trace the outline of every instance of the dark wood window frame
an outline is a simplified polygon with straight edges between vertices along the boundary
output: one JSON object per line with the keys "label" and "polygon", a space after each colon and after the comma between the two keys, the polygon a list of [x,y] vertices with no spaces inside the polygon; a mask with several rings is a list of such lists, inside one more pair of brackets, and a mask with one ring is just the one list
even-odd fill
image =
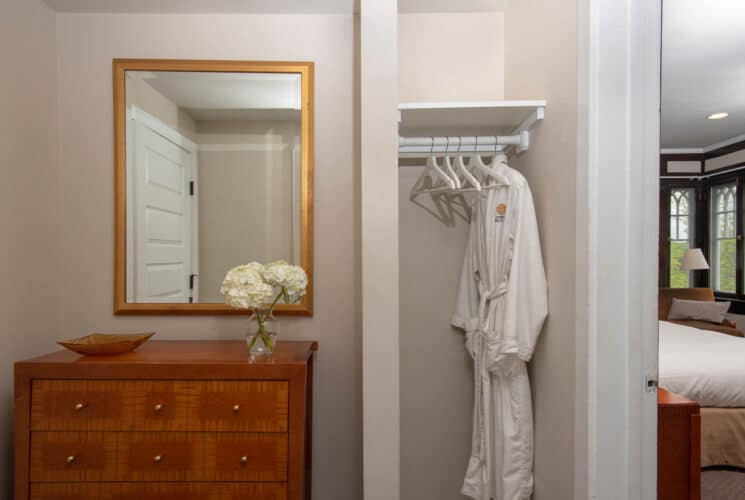
{"label": "dark wood window frame", "polygon": [[[703,219],[704,215],[701,207],[703,194],[702,181],[694,179],[675,178],[677,179],[661,179],[660,186],[660,222],[659,245],[659,286],[663,288],[669,287],[670,278],[670,197],[673,190],[684,188],[694,188],[694,198],[691,202],[693,209],[694,221],[693,219],[694,230],[693,241],[694,247],[701,247],[708,259],[708,253],[704,247],[705,241],[709,239],[703,232],[704,226],[708,226]],[[707,286],[708,278],[708,271],[694,271],[692,286]]]}
{"label": "dark wood window frame", "polygon": [[[694,219],[694,245],[702,250],[707,260],[711,265],[711,248],[710,217],[711,213],[710,194],[713,187],[734,182],[737,190],[735,199],[736,269],[736,293],[715,291],[715,297],[719,300],[726,300],[732,303],[730,313],[745,314],[745,284],[743,280],[745,273],[745,245],[742,236],[745,232],[744,200],[745,196],[745,169],[732,172],[725,172],[700,179],[694,178],[665,178],[660,181],[659,287],[668,287],[670,279],[670,198],[672,190],[682,188],[693,188],[695,192]],[[710,270],[693,271],[693,287],[710,287]]]}
{"label": "dark wood window frame", "polygon": [[[694,245],[702,250],[707,260],[710,264],[710,210],[709,195],[712,187],[734,181],[737,187],[735,227],[736,241],[736,293],[714,292],[717,300],[731,301],[730,313],[745,314],[745,245],[742,238],[745,233],[745,162],[733,163],[715,171],[705,172],[706,160],[745,150],[745,141],[741,141],[703,153],[683,154],[661,154],[660,159],[660,223],[659,246],[659,287],[668,287],[670,279],[669,259],[670,243],[670,191],[676,188],[696,188],[694,223]],[[668,172],[669,161],[691,161],[700,162],[699,172],[681,173]],[[710,282],[710,271],[693,271],[693,287],[708,287]]]}

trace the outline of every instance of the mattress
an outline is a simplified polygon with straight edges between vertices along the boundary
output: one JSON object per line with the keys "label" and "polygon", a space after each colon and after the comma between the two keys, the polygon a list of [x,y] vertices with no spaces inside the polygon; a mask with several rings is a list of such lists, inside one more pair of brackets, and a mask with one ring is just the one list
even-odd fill
{"label": "mattress", "polygon": [[745,338],[728,335],[712,331],[708,331],[660,320],[659,337],[659,385],[671,392],[681,395],[697,402],[703,407],[738,408],[745,408]]}

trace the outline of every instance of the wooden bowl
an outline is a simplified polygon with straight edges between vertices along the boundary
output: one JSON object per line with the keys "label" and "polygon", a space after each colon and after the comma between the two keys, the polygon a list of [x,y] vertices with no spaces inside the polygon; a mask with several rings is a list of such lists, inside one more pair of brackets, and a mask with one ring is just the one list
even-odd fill
{"label": "wooden bowl", "polygon": [[125,353],[132,351],[148,340],[156,332],[147,332],[136,334],[116,334],[94,333],[80,338],[68,340],[58,341],[57,343],[63,347],[70,350],[83,355],[93,356],[100,355],[113,355]]}

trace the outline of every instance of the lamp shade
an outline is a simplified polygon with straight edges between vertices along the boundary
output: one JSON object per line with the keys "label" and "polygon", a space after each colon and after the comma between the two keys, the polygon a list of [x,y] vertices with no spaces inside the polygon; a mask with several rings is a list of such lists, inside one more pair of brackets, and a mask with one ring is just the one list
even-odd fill
{"label": "lamp shade", "polygon": [[680,269],[684,271],[695,270],[709,269],[709,266],[700,248],[693,248],[685,251],[684,255],[680,262]]}

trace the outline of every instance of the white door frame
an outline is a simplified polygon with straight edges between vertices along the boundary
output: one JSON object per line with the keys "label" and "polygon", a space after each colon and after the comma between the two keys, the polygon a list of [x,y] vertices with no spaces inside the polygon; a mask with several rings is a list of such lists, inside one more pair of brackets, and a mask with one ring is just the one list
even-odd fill
{"label": "white door frame", "polygon": [[579,0],[577,225],[575,447],[575,499],[656,499],[656,476],[657,414],[656,391],[645,391],[646,379],[657,379],[658,342],[657,338],[658,194],[661,14],[661,0]]}

